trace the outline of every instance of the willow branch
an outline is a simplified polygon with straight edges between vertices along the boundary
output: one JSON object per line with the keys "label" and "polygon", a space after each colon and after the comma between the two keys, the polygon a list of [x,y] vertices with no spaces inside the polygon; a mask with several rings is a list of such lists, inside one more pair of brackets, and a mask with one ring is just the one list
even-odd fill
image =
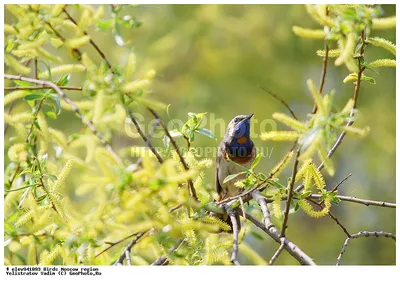
{"label": "willow branch", "polygon": [[98,138],[119,164],[122,164],[122,160],[119,157],[114,151],[110,145],[102,136],[93,125],[90,120],[85,117],[79,109],[69,98],[60,88],[58,85],[50,81],[39,80],[25,77],[16,76],[14,75],[4,74],[4,79],[25,81],[44,86],[48,86],[55,90],[71,107],[75,113],[77,113],[82,121],[89,127],[93,134],[97,136]]}
{"label": "willow branch", "polygon": [[293,197],[294,184],[297,172],[298,164],[299,163],[298,159],[300,152],[300,150],[298,149],[296,154],[293,169],[290,186],[288,193],[288,194],[285,213],[281,231],[280,236],[281,237],[285,237],[285,233],[289,216],[290,205]]}
{"label": "willow branch", "polygon": [[269,261],[269,265],[273,265],[282,252],[284,248],[285,244],[284,243],[284,238],[281,238],[281,244],[278,249]]}
{"label": "willow branch", "polygon": [[360,232],[352,235],[346,239],[344,243],[340,253],[337,259],[337,261],[336,265],[340,265],[340,262],[344,253],[345,252],[349,242],[352,239],[354,239],[362,237],[370,237],[374,236],[377,237],[381,237],[392,238],[395,242],[396,240],[396,235],[392,233],[389,233],[381,231],[371,231],[373,232],[366,231],[362,231]]}
{"label": "willow branch", "polygon": [[[158,119],[160,124],[175,150],[185,170],[188,172],[189,168],[178,147],[175,140],[174,139],[171,135],[167,127],[164,122],[160,117],[153,109],[149,108],[147,108],[152,114],[156,119]],[[197,201],[198,201],[197,195],[192,181],[190,178],[188,181],[188,185],[191,192],[193,198]]]}
{"label": "willow branch", "polygon": [[[324,54],[322,70],[321,77],[320,81],[319,94],[322,95],[324,85],[327,71],[328,56],[329,52],[328,39],[326,38],[325,37],[324,42],[325,54]],[[315,103],[312,112],[312,114],[315,114],[317,110],[317,106]],[[326,8],[326,12],[325,13],[327,17],[329,14],[329,10],[327,6]]]}
{"label": "willow branch", "polygon": [[[110,63],[107,59],[103,52],[101,50],[94,41],[90,38],[89,43],[93,46],[102,58],[106,63],[109,69],[114,73],[112,69],[112,67]],[[78,26],[77,22],[73,19],[67,11],[66,8],[66,6],[64,6],[63,11],[71,22]],[[88,34],[85,30],[81,31],[86,35],[88,36]]]}
{"label": "willow branch", "polygon": [[[362,199],[354,197],[338,195],[336,197],[343,201],[352,202],[365,205],[368,206],[375,206],[391,208],[396,208],[396,204],[394,203],[379,201],[377,201]],[[319,200],[324,195],[316,194],[312,194],[308,197],[312,199],[317,199]]]}
{"label": "willow branch", "polygon": [[159,163],[161,164],[165,161],[163,159],[155,148],[152,144],[150,140],[144,133],[139,124],[135,118],[132,112],[127,108],[126,109],[127,111],[130,119],[135,126],[138,132],[141,137],[145,142],[149,148],[156,157]]}
{"label": "willow branch", "polygon": [[[272,222],[270,217],[270,213],[267,205],[267,201],[258,191],[252,192],[252,197],[256,200],[260,207],[262,211],[264,218],[264,225],[260,222],[251,215],[246,212],[246,218],[254,224],[265,232],[279,244],[284,243],[284,247],[288,252],[292,256],[302,265],[315,265],[315,262],[296,245],[287,238],[285,237],[280,237],[280,234]],[[240,209],[236,209],[236,211],[241,213]]]}
{"label": "willow branch", "polygon": [[[8,109],[8,114],[10,115],[15,105],[16,101],[15,99],[10,105]],[[6,133],[8,128],[8,124],[4,122],[4,136]],[[24,67],[26,67],[30,64],[31,60],[30,58],[29,60],[25,62]],[[22,73],[20,73],[18,77],[22,77]]]}
{"label": "willow branch", "polygon": [[[152,265],[164,265],[168,263],[168,259],[166,255],[163,255],[151,264]],[[181,245],[184,241],[185,240],[179,239],[177,242],[178,243],[167,251],[171,253],[177,250]]]}
{"label": "willow branch", "polygon": [[[230,218],[232,224],[233,236],[233,250],[230,262],[235,265],[240,265],[240,264],[237,259],[237,257],[239,250],[238,244],[239,229],[237,219],[234,212],[230,208],[225,205],[223,205],[224,208],[228,214]],[[242,213],[244,216],[246,215]]]}
{"label": "willow branch", "polygon": [[293,118],[297,120],[297,118],[294,112],[286,102],[276,94],[265,87],[261,85],[259,85],[259,88],[263,90],[277,100],[283,104],[289,111],[293,117]]}
{"label": "willow branch", "polygon": [[[113,264],[117,266],[119,265],[123,265],[123,262],[126,257],[129,262],[130,262],[130,252],[132,248],[137,242],[137,241],[145,235],[147,231],[146,232],[142,232],[137,235],[132,241],[131,243],[127,245],[123,252],[120,256],[116,261],[116,262]],[[129,260],[128,258],[129,256]]]}
{"label": "willow branch", "polygon": [[[5,92],[6,91],[15,90],[34,90],[49,89],[53,89],[52,87],[48,86],[30,86],[26,87],[20,86],[16,86],[14,87],[4,87]],[[73,90],[82,91],[82,87],[66,86],[59,86],[60,89],[65,90]]]}
{"label": "willow branch", "polygon": [[121,239],[116,242],[112,243],[110,243],[110,246],[109,246],[103,250],[99,253],[94,256],[97,257],[99,256],[113,247],[119,244],[127,239],[128,239],[136,235],[138,235],[138,233],[134,232],[136,233],[133,233]]}
{"label": "willow branch", "polygon": [[[341,228],[346,235],[348,237],[352,236],[350,234],[341,222],[333,215],[331,211],[328,211],[328,215],[329,215],[331,219],[335,221],[337,225]],[[315,201],[311,199],[306,199],[312,203],[319,206],[322,211],[323,207],[322,203],[315,202]]]}

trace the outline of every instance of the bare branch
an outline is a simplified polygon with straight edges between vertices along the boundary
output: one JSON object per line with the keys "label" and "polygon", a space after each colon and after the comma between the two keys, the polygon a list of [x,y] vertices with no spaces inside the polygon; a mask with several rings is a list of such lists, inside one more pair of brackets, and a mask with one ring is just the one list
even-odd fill
{"label": "bare branch", "polygon": [[[331,218],[335,221],[347,236],[348,237],[352,236],[350,234],[344,226],[344,225],[340,223],[340,221],[332,214],[333,213],[329,211],[328,213]],[[322,211],[323,207],[321,202],[318,202],[320,203],[313,201],[315,200],[310,199],[306,199],[309,201],[317,205],[321,208]]]}
{"label": "bare branch", "polygon": [[[53,89],[52,87],[48,86],[32,86],[26,87],[20,86],[16,86],[14,87],[4,87],[5,92],[6,91],[15,90],[34,90],[49,89]],[[82,87],[66,86],[59,86],[60,89],[65,90],[73,90],[82,91]]]}
{"label": "bare branch", "polygon": [[270,95],[283,104],[289,111],[293,117],[294,118],[297,120],[297,118],[295,114],[288,104],[281,98],[276,94],[271,91],[265,87],[261,85],[259,85],[259,88],[263,90]]}
{"label": "bare branch", "polygon": [[299,163],[298,159],[300,152],[300,151],[298,148],[296,155],[294,164],[293,169],[290,186],[289,188],[287,200],[285,213],[281,231],[280,236],[281,237],[285,237],[285,233],[287,226],[291,201],[293,197],[294,184],[297,172],[298,163]]}
{"label": "bare branch", "polygon": [[[112,69],[112,67],[110,63],[107,59],[103,52],[101,50],[94,41],[90,38],[89,42],[96,50],[102,58],[106,63],[109,69],[114,73]],[[69,20],[75,24],[77,26],[78,26],[77,22],[73,19],[67,11],[66,8],[66,6],[64,6],[63,11],[67,16]],[[86,35],[88,35],[88,34],[85,30],[81,31]]]}
{"label": "bare branch", "polygon": [[235,214],[227,205],[223,205],[224,208],[228,214],[232,223],[233,237],[234,240],[232,256],[231,257],[230,262],[235,265],[240,265],[240,264],[237,260],[238,251],[239,251],[238,243],[238,239],[239,229],[237,219]]}
{"label": "bare branch", "polygon": [[125,237],[120,240],[117,240],[119,241],[112,243],[108,242],[104,242],[110,245],[99,253],[94,256],[97,257],[99,256],[110,249],[111,248],[126,240],[127,239],[128,239],[136,235],[138,235],[138,233],[137,232],[133,233]]}
{"label": "bare branch", "polygon": [[113,264],[117,266],[119,265],[123,265],[123,263],[124,259],[129,257],[129,262],[127,263],[130,263],[130,252],[132,248],[137,242],[138,240],[144,236],[147,232],[146,230],[146,232],[142,232],[137,235],[130,244],[128,244],[126,248],[125,248],[123,252],[120,256],[116,261],[116,262]]}
{"label": "bare branch", "polygon": [[284,242],[284,238],[281,238],[281,244],[276,252],[272,257],[269,262],[269,265],[273,265],[274,263],[282,252],[285,246]]}
{"label": "bare branch", "polygon": [[165,161],[163,159],[155,148],[152,144],[149,138],[145,135],[136,119],[135,118],[132,112],[126,107],[126,110],[128,114],[130,119],[135,126],[139,134],[145,142],[149,148],[156,157],[159,163],[161,164]]}
{"label": "bare branch", "polygon": [[[266,199],[257,191],[252,193],[252,196],[257,202],[261,208],[264,218],[264,225],[260,222],[251,215],[246,212],[246,218],[254,224],[265,232],[278,243],[281,244],[282,240],[284,243],[284,247],[289,253],[292,256],[302,265],[316,265],[314,261],[306,254],[296,245],[287,238],[285,237],[280,237],[280,234],[272,222],[270,217],[270,213],[268,208]],[[236,209],[236,211],[241,213],[240,209]]]}
{"label": "bare branch", "polygon": [[93,125],[90,120],[85,117],[79,109],[68,97],[59,87],[59,86],[54,83],[50,81],[39,80],[30,78],[12,75],[4,74],[5,79],[13,80],[17,80],[29,82],[44,86],[48,86],[55,90],[71,107],[74,111],[74,112],[78,114],[81,119],[99,139],[119,164],[122,164],[122,160],[119,157],[114,151],[110,145],[102,136]]}
{"label": "bare branch", "polygon": [[336,265],[340,265],[340,262],[350,240],[362,237],[373,237],[371,236],[379,237],[383,237],[392,238],[395,242],[396,240],[396,235],[392,233],[389,233],[381,231],[362,231],[360,232],[352,235],[346,239],[344,243],[340,253],[337,259],[337,261]]}
{"label": "bare branch", "polygon": [[[392,208],[396,208],[396,204],[394,203],[379,201],[377,201],[362,199],[354,197],[338,195],[336,197],[343,201],[353,202],[356,203],[363,204],[367,206],[375,206]],[[310,198],[315,199],[321,199],[322,195],[318,194],[312,194],[308,197]]]}
{"label": "bare branch", "polygon": [[[321,75],[319,91],[320,95],[322,95],[324,85],[327,71],[328,56],[329,52],[328,40],[329,39],[325,38],[324,41],[325,52],[323,60],[322,72]],[[312,114],[316,113],[317,109],[317,105],[315,103],[312,112]],[[329,14],[329,10],[327,6],[325,13],[327,17]]]}
{"label": "bare branch", "polygon": [[[151,264],[152,265],[164,265],[168,263],[168,259],[167,256],[163,255]],[[179,239],[177,242],[177,244],[169,249],[168,251],[170,252],[174,252],[176,250],[181,246],[184,241],[185,240]]]}

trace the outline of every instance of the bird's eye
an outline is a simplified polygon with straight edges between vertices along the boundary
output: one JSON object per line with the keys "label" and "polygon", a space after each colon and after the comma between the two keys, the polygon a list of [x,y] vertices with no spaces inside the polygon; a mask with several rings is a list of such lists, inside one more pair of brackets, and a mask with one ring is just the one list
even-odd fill
{"label": "bird's eye", "polygon": [[240,119],[237,117],[234,119],[234,122],[239,122]]}

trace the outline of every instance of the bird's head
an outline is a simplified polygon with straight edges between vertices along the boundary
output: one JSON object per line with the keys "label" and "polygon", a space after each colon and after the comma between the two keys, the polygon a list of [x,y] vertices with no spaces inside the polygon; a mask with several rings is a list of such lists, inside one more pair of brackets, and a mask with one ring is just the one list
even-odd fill
{"label": "bird's head", "polygon": [[250,140],[250,121],[251,117],[255,114],[251,114],[249,115],[239,115],[233,118],[229,124],[227,130],[225,137],[226,141],[228,141],[236,143],[239,145],[248,143]]}

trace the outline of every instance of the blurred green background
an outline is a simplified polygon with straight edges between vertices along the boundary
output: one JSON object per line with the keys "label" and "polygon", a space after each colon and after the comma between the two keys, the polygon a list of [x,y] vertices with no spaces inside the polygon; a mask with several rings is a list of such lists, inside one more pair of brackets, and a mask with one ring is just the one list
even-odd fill
{"label": "blurred green background", "polygon": [[[123,38],[128,41],[128,46],[117,46],[111,33],[103,33],[92,30],[87,31],[112,63],[124,65],[131,47],[136,53],[139,74],[153,67],[158,72],[152,86],[154,98],[170,105],[170,118],[186,121],[188,112],[206,112],[218,119],[223,119],[226,125],[235,115],[253,113],[258,121],[253,127],[253,140],[257,147],[262,148],[271,155],[262,159],[258,169],[267,172],[281,159],[291,145],[286,143],[265,142],[259,139],[261,121],[270,119],[273,112],[286,110],[282,105],[260,89],[257,85],[264,85],[287,101],[301,120],[311,111],[313,103],[306,86],[306,80],[310,78],[319,84],[323,58],[316,56],[316,50],[323,49],[323,41],[298,38],[292,32],[292,25],[313,28],[320,28],[308,15],[303,5],[143,5],[134,7],[125,7],[121,14],[131,15],[143,23],[140,28],[132,30],[122,29]],[[356,123],[357,127],[370,126],[370,134],[363,139],[351,135],[346,137],[333,158],[337,171],[335,177],[326,176],[327,187],[331,188],[350,173],[354,174],[340,189],[340,194],[368,199],[395,202],[395,70],[382,68],[377,75],[368,71],[376,80],[376,85],[362,83],[358,105],[362,116]],[[320,264],[334,264],[346,237],[338,225],[328,217],[313,219],[299,212],[290,217],[287,236]],[[368,207],[352,203],[344,202],[333,208],[333,212],[351,234],[366,230],[395,232],[395,209]],[[362,238],[350,242],[341,264],[395,264],[395,245],[392,240],[384,238]],[[336,89],[335,102],[341,108],[352,95],[354,86],[342,82],[349,72],[343,67],[336,68],[330,59],[324,92]],[[260,240],[249,233],[246,239],[261,256],[268,260],[277,249],[277,244],[263,234],[264,240]],[[214,127],[208,119],[206,127],[215,130],[217,141],[201,136],[196,137],[195,146],[202,148],[217,147],[225,132],[220,125]],[[82,128],[80,120],[68,113],[57,120],[58,127],[70,134]],[[390,57],[386,51],[373,47],[366,47],[366,60]],[[125,136],[113,136],[114,147],[120,143],[144,146],[142,139],[129,139]],[[378,36],[396,42],[394,30],[373,32],[372,36]],[[278,259],[276,264],[298,264],[285,252]],[[215,167],[208,169],[206,183],[213,189]],[[395,15],[395,5],[384,5],[385,16]],[[78,74],[73,74],[70,85],[79,85],[82,81]],[[150,116],[140,107],[136,110],[150,120]],[[11,22],[11,16],[6,12],[4,21]],[[71,93],[72,98],[79,99],[81,93]],[[163,146],[159,137],[155,142],[159,146]],[[246,258],[239,257],[242,263],[246,263]],[[151,126],[143,123],[147,131]],[[284,129],[283,125],[277,124],[279,129]],[[68,61],[66,53],[63,61]],[[108,9],[106,17],[111,16]]]}

